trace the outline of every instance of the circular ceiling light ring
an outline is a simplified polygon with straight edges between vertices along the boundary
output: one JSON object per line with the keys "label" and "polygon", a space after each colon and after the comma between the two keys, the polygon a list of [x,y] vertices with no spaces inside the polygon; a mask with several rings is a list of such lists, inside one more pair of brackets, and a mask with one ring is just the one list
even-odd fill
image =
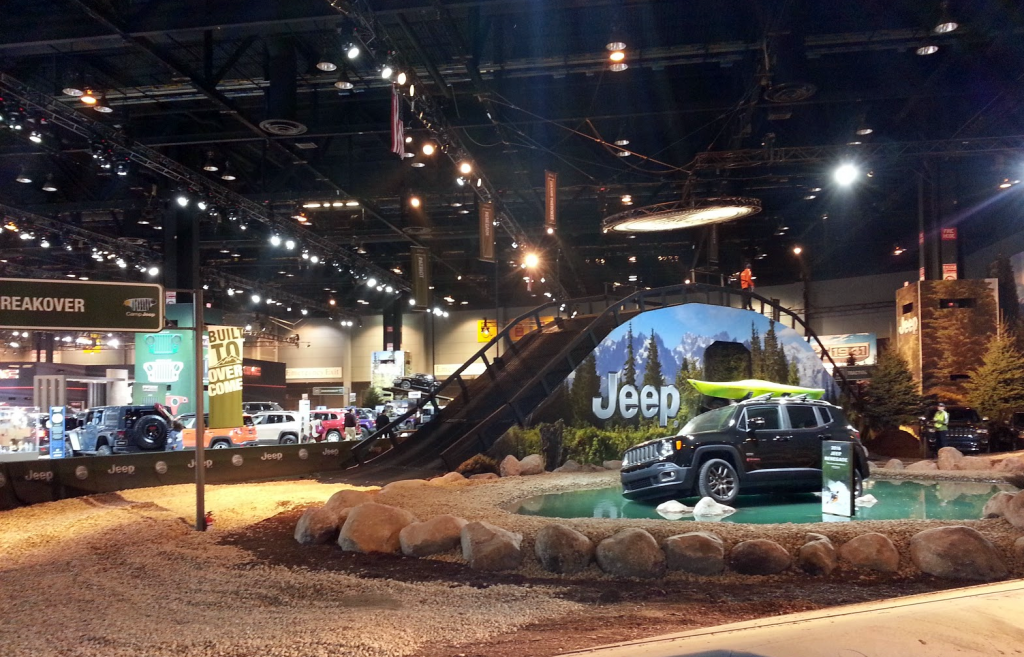
{"label": "circular ceiling light ring", "polygon": [[672,202],[632,209],[608,217],[602,221],[602,232],[636,233],[641,232],[657,232],[692,228],[731,221],[759,213],[762,210],[760,200],[746,197],[720,197],[704,199]]}

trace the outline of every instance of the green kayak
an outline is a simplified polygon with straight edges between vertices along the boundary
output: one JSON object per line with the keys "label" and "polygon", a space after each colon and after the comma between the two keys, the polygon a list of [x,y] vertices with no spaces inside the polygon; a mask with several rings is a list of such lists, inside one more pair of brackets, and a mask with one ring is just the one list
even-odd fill
{"label": "green kayak", "polygon": [[753,379],[729,382],[712,382],[688,379],[689,383],[701,393],[708,396],[729,399],[741,399],[748,395],[756,396],[771,393],[775,396],[804,394],[813,399],[820,399],[824,394],[824,389],[808,388]]}

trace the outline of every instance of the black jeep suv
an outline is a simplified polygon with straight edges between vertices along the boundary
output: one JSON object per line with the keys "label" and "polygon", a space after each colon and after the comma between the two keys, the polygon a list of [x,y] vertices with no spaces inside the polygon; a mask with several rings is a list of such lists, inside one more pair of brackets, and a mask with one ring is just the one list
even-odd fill
{"label": "black jeep suv", "polygon": [[705,496],[724,504],[733,502],[739,494],[775,492],[820,492],[822,485],[822,440],[850,441],[854,444],[856,495],[861,495],[862,482],[868,475],[867,452],[860,442],[858,432],[850,426],[839,407],[822,401],[784,398],[768,399],[759,397],[706,412],[690,420],[675,436],[646,442],[626,450],[621,471],[622,494],[629,499]]}
{"label": "black jeep suv", "polygon": [[81,425],[76,431],[77,435],[72,448],[76,451],[89,454],[104,455],[115,453],[164,450],[172,422],[166,412],[155,406],[137,406],[127,405],[96,407],[91,409],[86,413]]}

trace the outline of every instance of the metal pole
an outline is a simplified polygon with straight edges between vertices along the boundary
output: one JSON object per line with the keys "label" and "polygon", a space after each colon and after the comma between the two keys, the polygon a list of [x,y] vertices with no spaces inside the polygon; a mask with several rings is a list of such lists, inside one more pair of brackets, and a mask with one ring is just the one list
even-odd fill
{"label": "metal pole", "polygon": [[196,287],[193,294],[193,323],[195,350],[195,408],[196,412],[195,433],[196,517],[195,527],[198,532],[207,530],[205,512],[205,459],[204,454],[205,444],[205,434],[203,368],[203,335],[204,331],[203,310],[204,305],[201,285],[197,279],[194,283]]}

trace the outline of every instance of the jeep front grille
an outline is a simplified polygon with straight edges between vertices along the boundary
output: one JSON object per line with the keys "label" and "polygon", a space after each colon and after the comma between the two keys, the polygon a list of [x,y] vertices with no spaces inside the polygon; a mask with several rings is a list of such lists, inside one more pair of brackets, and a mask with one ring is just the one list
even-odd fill
{"label": "jeep front grille", "polygon": [[631,466],[640,463],[656,460],[660,458],[659,451],[659,447],[657,443],[644,445],[627,450],[626,454],[628,462]]}

